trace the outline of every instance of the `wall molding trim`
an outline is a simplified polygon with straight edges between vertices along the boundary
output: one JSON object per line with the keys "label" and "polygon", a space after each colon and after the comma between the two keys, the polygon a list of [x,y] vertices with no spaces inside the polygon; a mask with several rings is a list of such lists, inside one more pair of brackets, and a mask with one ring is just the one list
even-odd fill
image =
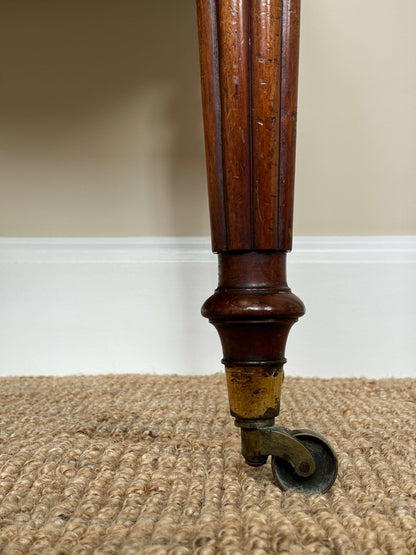
{"label": "wall molding trim", "polygon": [[[211,252],[210,239],[206,237],[130,237],[86,238],[0,237],[0,263],[118,263],[122,264],[173,263],[212,263],[216,261],[215,256]],[[416,236],[353,236],[349,237],[323,236],[295,237],[293,251],[289,256],[289,263],[301,264],[310,263],[398,263],[403,264],[416,263]]]}
{"label": "wall molding trim", "polygon": [[[200,314],[201,305],[213,292],[217,284],[217,256],[212,254],[208,237],[186,238],[144,237],[140,238],[0,238],[0,376],[21,375],[54,375],[112,373],[149,373],[206,374],[222,371],[220,342],[215,330]],[[287,349],[287,375],[331,377],[416,377],[416,287],[416,237],[297,237],[288,264],[288,284],[304,302],[307,310],[290,334]]]}

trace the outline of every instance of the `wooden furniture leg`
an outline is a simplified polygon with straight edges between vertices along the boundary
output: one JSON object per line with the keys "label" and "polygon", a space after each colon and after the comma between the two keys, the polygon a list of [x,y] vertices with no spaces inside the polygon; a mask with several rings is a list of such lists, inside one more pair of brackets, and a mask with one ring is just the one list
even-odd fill
{"label": "wooden furniture leg", "polygon": [[273,473],[281,489],[295,489],[307,495],[328,490],[337,475],[337,460],[332,447],[323,436],[310,430],[290,431],[273,423],[278,415],[287,337],[291,327],[304,312],[303,303],[290,290],[286,281],[286,253],[291,250],[294,178],[300,0],[197,0],[202,92],[212,240],[213,251],[219,254],[219,284],[213,296],[205,302],[202,312],[217,329],[222,343],[231,413],[241,430],[242,452],[248,464],[259,467],[271,454]]}

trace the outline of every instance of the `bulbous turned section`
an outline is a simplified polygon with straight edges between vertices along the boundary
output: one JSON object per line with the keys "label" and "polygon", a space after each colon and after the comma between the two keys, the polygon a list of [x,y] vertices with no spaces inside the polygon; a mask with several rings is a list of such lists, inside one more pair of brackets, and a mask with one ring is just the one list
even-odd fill
{"label": "bulbous turned section", "polygon": [[271,425],[279,412],[280,398],[286,342],[291,327],[305,311],[302,301],[291,292],[286,281],[286,253],[279,251],[222,252],[219,256],[219,284],[214,294],[205,303],[202,308],[202,313],[216,327],[221,340],[226,371],[231,414],[236,418],[237,425],[254,428]]}
{"label": "bulbous turned section", "polygon": [[302,301],[290,291],[286,281],[286,253],[278,251],[264,252],[253,251],[240,253],[232,252],[219,254],[219,284],[215,292],[202,306],[202,315],[208,318],[218,331],[223,346],[224,363],[228,366],[263,365],[282,365],[285,361],[284,355],[286,343],[290,327],[306,312]]}

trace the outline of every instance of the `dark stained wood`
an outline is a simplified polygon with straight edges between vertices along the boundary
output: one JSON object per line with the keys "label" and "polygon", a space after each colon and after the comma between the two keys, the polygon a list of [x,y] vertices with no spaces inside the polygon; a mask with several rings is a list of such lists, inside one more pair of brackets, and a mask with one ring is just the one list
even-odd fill
{"label": "dark stained wood", "polygon": [[252,173],[253,245],[257,249],[278,249],[278,207],[279,165],[280,105],[280,78],[281,24],[282,6],[280,1],[268,2],[261,0],[252,0],[251,5],[251,87]]}
{"label": "dark stained wood", "polygon": [[[304,312],[304,305],[290,290],[286,281],[286,251],[291,250],[295,151],[297,79],[299,35],[299,0],[197,0],[205,131],[213,250],[219,254],[219,284],[214,294],[204,304],[202,312],[216,328],[220,337],[227,371],[230,402],[238,421],[258,420],[269,423],[279,413],[279,403],[276,396],[280,391],[287,338],[291,327]],[[244,404],[242,400],[250,399],[250,406]]]}
{"label": "dark stained wood", "polygon": [[224,211],[223,165],[222,158],[221,117],[221,108],[219,86],[219,60],[217,30],[217,19],[216,0],[200,0],[198,4],[198,23],[200,46],[200,60],[201,82],[205,137],[205,142],[209,199],[212,246],[214,253],[227,249],[226,227]]}
{"label": "dark stained wood", "polygon": [[298,87],[298,72],[300,17],[300,0],[288,0],[283,2],[282,33],[282,52],[281,57],[282,69],[281,92],[281,119],[280,123],[281,129],[280,155],[279,206],[279,248],[286,251],[291,251],[292,245],[295,166],[296,142],[297,97]]}
{"label": "dark stained wood", "polygon": [[241,250],[290,250],[292,234],[295,149],[300,0],[197,0],[206,149],[213,251],[218,252]]}
{"label": "dark stained wood", "polygon": [[219,59],[222,119],[222,144],[226,225],[227,231],[227,250],[235,250],[250,249],[252,245],[251,228],[251,154],[250,93],[249,81],[250,77],[250,0],[228,0],[217,2],[218,16]]}
{"label": "dark stained wood", "polygon": [[286,282],[286,253],[279,251],[251,251],[247,252],[228,252],[219,254],[219,283],[215,293],[203,305],[202,312],[218,330],[222,344],[225,366],[240,366],[257,364],[281,368],[285,361],[284,356],[285,346],[290,328],[304,313],[304,306],[301,300],[292,293]]}

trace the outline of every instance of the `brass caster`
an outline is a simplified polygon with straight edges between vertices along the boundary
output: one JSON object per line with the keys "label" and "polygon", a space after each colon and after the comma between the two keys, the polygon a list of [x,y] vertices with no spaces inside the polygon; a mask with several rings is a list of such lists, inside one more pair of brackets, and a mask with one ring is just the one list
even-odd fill
{"label": "brass caster", "polygon": [[271,466],[273,474],[278,486],[284,491],[295,491],[307,496],[324,493],[330,489],[336,479],[338,471],[338,461],[333,447],[329,441],[321,434],[312,430],[304,429],[301,429],[290,432],[311,454],[315,463],[315,470],[310,476],[301,476],[290,462],[278,456],[272,456]]}

